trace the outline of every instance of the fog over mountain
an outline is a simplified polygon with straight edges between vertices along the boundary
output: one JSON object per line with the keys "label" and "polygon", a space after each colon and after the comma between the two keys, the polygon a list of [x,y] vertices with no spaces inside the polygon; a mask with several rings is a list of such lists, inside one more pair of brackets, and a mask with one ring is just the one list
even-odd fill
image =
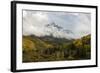
{"label": "fog over mountain", "polygon": [[68,12],[52,12],[36,11],[25,11],[24,9],[23,14],[23,35],[33,35],[41,37],[42,36],[47,36],[52,35],[53,37],[62,38],[79,38],[86,35],[91,33],[91,15],[88,13],[76,13],[72,12],[74,13]]}

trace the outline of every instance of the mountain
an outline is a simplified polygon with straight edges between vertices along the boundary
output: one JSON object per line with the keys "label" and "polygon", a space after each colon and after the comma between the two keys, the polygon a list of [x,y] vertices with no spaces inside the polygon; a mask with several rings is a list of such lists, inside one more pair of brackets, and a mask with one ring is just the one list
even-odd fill
{"label": "mountain", "polygon": [[55,27],[58,31],[62,31],[66,33],[67,34],[73,34],[73,32],[71,30],[65,29],[62,27],[58,25],[54,22],[50,24],[48,24],[45,26],[50,28]]}
{"label": "mountain", "polygon": [[52,26],[58,29],[59,30],[64,28],[58,25],[53,22],[54,23],[48,24],[45,26],[48,27]]}

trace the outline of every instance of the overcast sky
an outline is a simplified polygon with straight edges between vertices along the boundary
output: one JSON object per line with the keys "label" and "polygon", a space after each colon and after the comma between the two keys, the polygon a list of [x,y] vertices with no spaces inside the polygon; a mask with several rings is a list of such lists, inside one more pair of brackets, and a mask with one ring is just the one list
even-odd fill
{"label": "overcast sky", "polygon": [[[29,11],[24,10],[23,13],[23,35],[32,35],[41,36],[45,36],[49,35],[48,36],[52,34],[54,37],[63,38],[81,38],[81,37],[91,33],[91,14],[89,13],[80,13],[76,12],[78,13],[72,12],[58,12],[42,11]],[[59,27],[61,27],[61,29],[59,29],[51,24],[53,24],[54,23]]]}

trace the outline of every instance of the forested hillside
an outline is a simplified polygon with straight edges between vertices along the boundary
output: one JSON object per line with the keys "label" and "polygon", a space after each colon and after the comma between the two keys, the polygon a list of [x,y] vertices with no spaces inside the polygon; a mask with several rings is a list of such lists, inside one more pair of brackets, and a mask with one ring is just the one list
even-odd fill
{"label": "forested hillside", "polygon": [[52,37],[54,36],[50,36],[38,37],[33,35],[29,36],[23,36],[23,47],[22,45],[23,49],[22,53],[23,55],[23,62],[37,62],[50,61],[54,61],[69,60],[81,60],[90,59],[91,57],[91,36],[90,34],[88,35],[83,37],[79,39],[73,39],[57,38]]}

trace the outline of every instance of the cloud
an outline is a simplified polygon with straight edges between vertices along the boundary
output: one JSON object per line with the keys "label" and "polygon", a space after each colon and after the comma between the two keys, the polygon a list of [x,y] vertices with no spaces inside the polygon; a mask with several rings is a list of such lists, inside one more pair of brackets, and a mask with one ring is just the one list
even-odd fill
{"label": "cloud", "polygon": [[[48,24],[48,17],[46,16],[47,15],[39,12],[37,12],[33,14],[29,13],[27,13],[26,16],[23,17],[23,35],[32,35],[33,34],[38,36],[42,36],[47,34],[45,31],[45,25]],[[25,10],[23,13],[24,15]]]}
{"label": "cloud", "polygon": [[[77,20],[78,20],[76,23],[76,26],[74,27],[74,31],[77,34],[77,37],[81,37],[87,35],[91,33],[91,17],[88,17],[89,14],[83,14],[82,13],[77,16]],[[80,21],[78,22],[78,21]]]}
{"label": "cloud", "polygon": [[[90,34],[91,19],[90,14],[82,13],[71,13],[67,12],[69,13],[65,12],[50,12],[34,11],[23,11],[23,35],[29,35],[44,36],[51,35],[51,33],[54,37],[65,38],[79,38],[88,34]],[[58,30],[58,28],[53,26],[54,25],[51,25],[54,21],[55,25],[62,27],[64,29]],[[70,32],[68,33],[63,30],[67,30],[72,32],[71,34]],[[48,28],[47,25],[50,24],[50,25]]]}

